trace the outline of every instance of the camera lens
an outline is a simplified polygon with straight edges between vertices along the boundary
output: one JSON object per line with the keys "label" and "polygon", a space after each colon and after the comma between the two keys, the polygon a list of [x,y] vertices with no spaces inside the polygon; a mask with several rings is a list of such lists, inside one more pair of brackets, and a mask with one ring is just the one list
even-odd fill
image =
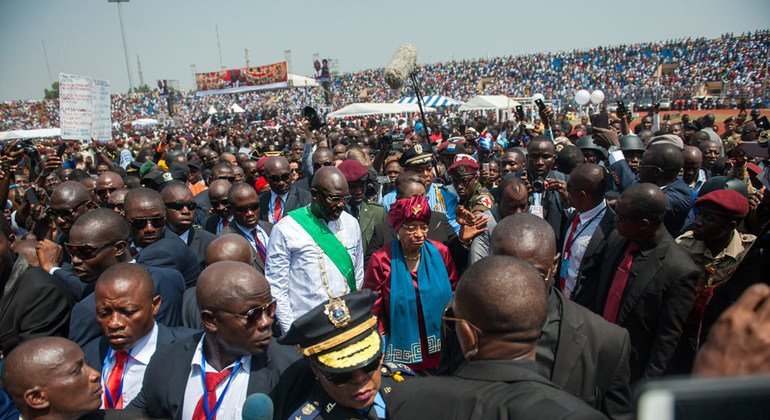
{"label": "camera lens", "polygon": [[537,177],[532,183],[532,188],[534,192],[541,193],[544,191],[545,187],[544,183],[544,179],[541,177]]}

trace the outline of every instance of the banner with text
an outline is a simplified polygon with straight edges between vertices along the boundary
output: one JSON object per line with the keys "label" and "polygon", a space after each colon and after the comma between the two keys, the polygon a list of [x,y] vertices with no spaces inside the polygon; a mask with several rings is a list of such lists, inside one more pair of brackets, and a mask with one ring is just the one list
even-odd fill
{"label": "banner with text", "polygon": [[112,139],[111,105],[110,98],[110,81],[96,79],[89,77],[59,73],[60,126],[62,139],[70,139],[85,140],[96,139],[102,141]]}
{"label": "banner with text", "polygon": [[271,89],[285,87],[288,79],[287,66],[286,61],[262,66],[218,71],[207,73],[196,73],[196,84],[199,93],[213,94],[216,93],[230,93]]}

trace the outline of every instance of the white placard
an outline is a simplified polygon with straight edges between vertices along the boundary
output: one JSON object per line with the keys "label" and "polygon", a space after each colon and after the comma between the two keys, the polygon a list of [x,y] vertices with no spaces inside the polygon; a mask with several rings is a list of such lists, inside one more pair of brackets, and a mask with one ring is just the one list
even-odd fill
{"label": "white placard", "polygon": [[90,140],[95,139],[102,141],[108,140],[112,138],[111,126],[110,85],[109,81],[74,75],[60,73],[59,78],[60,123],[62,139]]}

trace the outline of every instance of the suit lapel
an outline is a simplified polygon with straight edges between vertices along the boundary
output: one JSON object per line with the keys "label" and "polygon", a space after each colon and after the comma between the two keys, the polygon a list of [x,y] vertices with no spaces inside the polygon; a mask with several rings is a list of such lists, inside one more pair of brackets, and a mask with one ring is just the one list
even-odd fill
{"label": "suit lapel", "polygon": [[617,324],[622,325],[626,318],[630,313],[646,288],[648,283],[654,278],[661,267],[660,259],[664,257],[667,246],[661,247],[657,246],[647,250],[642,250],[634,261],[631,271],[631,277],[625,290],[617,316]]}
{"label": "suit lapel", "polygon": [[587,336],[581,333],[580,329],[584,323],[584,319],[578,311],[573,310],[572,303],[567,300],[562,293],[554,289],[562,305],[562,324],[559,333],[558,341],[559,345],[555,356],[554,365],[552,369],[551,381],[562,387],[566,387],[573,371],[577,365],[580,356],[587,341]]}
{"label": "suit lapel", "polygon": [[[614,213],[608,206],[607,209],[589,242],[583,255],[588,256],[593,255],[598,247],[602,245],[606,239],[607,233],[612,227],[614,223]],[[567,226],[571,225],[572,217],[569,222]],[[581,262],[581,264],[581,270],[583,267]]]}
{"label": "suit lapel", "polygon": [[260,207],[260,215],[259,220],[270,220],[268,215],[271,196],[271,191],[269,190],[263,194],[259,197],[260,203],[259,201]]}
{"label": "suit lapel", "polygon": [[169,376],[167,389],[170,391],[166,393],[168,399],[168,406],[171,412],[175,413],[174,418],[181,419],[185,392],[187,383],[191,370],[192,358],[198,343],[201,339],[202,333],[198,333],[190,337],[185,341],[183,357],[177,359],[182,365],[173,366],[174,370]]}
{"label": "suit lapel", "polygon": [[361,205],[360,217],[359,218],[360,231],[363,232],[369,227],[373,220],[372,216],[368,209],[367,204],[363,203]]}
{"label": "suit lapel", "polygon": [[298,191],[296,187],[292,186],[287,196],[286,202],[284,203],[283,212],[284,217],[289,211],[294,209],[298,207]]}

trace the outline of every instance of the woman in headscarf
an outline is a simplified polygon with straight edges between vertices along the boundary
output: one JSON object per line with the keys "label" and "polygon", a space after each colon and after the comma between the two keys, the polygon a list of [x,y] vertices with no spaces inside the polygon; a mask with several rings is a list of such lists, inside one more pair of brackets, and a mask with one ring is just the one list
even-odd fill
{"label": "woman in headscarf", "polygon": [[372,254],[366,272],[363,287],[377,291],[378,297],[371,312],[378,317],[378,328],[385,338],[386,346],[385,360],[406,364],[416,371],[431,374],[437,369],[440,359],[442,314],[452,294],[459,277],[449,251],[442,243],[427,239],[428,225],[432,213],[426,197],[421,196],[396,200],[388,215],[388,221],[398,237]]}

